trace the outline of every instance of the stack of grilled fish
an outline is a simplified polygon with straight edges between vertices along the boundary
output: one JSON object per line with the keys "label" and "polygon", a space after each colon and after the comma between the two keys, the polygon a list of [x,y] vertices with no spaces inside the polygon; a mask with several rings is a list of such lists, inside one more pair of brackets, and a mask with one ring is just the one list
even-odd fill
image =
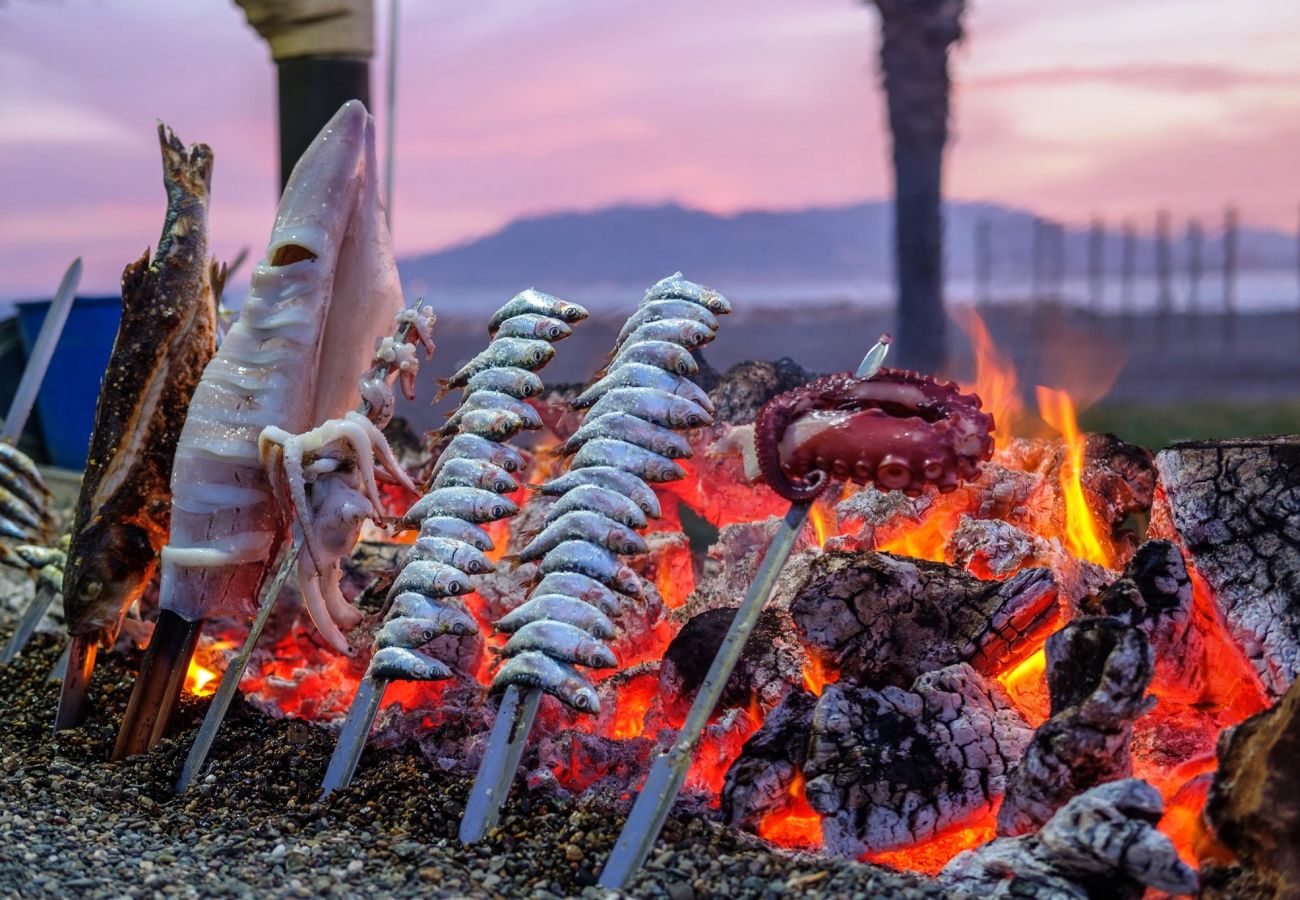
{"label": "stack of grilled fish", "polygon": [[32,544],[43,544],[49,540],[53,520],[48,509],[49,492],[37,468],[31,459],[11,444],[0,440],[0,538]]}
{"label": "stack of grilled fish", "polygon": [[658,517],[661,509],[650,485],[682,478],[686,473],[674,460],[691,456],[690,445],[679,432],[711,424],[713,406],[705,392],[689,379],[698,369],[691,351],[712,340],[719,325],[716,314],[730,312],[730,304],[719,294],[677,274],[654,284],[619,334],[610,362],[595,384],[573,401],[574,408],[588,408],[583,424],[560,449],[572,458],[568,472],[538,488],[541,493],[559,498],[549,511],[543,528],[519,554],[521,561],[540,560],[539,579],[527,601],[497,622],[497,629],[511,635],[501,652],[507,659],[493,679],[494,691],[512,685],[543,690],[577,710],[597,714],[600,700],[590,682],[574,666],[606,668],[618,665],[612,650],[603,642],[615,635],[611,616],[619,615],[626,601],[643,595],[641,579],[617,557],[647,552],[646,542],[635,530],[646,526],[646,516]]}
{"label": "stack of grilled fish", "polygon": [[403,523],[419,532],[390,591],[391,606],[377,638],[368,676],[378,681],[447,679],[452,674],[444,663],[418,650],[442,634],[468,635],[477,632],[477,624],[457,598],[472,591],[472,577],[495,568],[485,552],[493,549],[493,542],[481,525],[517,514],[518,506],[505,496],[519,488],[511,474],[524,470],[524,458],[505,442],[522,430],[541,429],[542,420],[526,400],[541,393],[544,385],[535,373],[555,356],[552,343],[572,334],[570,325],[589,316],[584,308],[532,289],[518,294],[489,319],[490,345],[443,384],[443,392],[462,387],[462,402],[444,427],[444,434],[454,434],[433,468],[428,491],[406,514]]}

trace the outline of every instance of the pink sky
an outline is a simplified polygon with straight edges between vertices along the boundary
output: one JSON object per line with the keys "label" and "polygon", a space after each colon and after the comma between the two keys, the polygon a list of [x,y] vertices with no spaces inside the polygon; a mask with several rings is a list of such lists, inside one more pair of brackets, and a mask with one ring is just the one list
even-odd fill
{"label": "pink sky", "polygon": [[[845,203],[889,194],[888,139],[876,72],[876,14],[853,0],[623,0],[408,0],[403,4],[394,229],[400,254],[433,249],[490,231],[520,214],[666,199],[718,211]],[[1292,229],[1300,196],[1300,5],[1291,0],[1254,0],[1247,9],[1217,0],[985,0],[972,4],[968,40],[953,59],[957,89],[947,182],[952,198],[997,200],[1076,222],[1093,214],[1150,218],[1161,203],[1181,215],[1214,216],[1232,199],[1248,222]],[[216,153],[212,222],[214,250],[224,257],[267,240],[276,197],[274,72],[266,51],[229,0],[11,0],[0,9],[0,298],[49,292],[72,255],[86,257],[83,290],[112,290],[125,262],[156,240],[164,207],[153,122],[161,117],[186,140],[210,142]],[[382,98],[382,49],[375,70],[375,100]]]}

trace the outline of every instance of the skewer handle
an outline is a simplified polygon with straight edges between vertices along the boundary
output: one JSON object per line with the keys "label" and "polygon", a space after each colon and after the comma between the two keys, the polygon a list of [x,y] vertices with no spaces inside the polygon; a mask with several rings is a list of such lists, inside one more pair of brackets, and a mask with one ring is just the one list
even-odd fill
{"label": "skewer handle", "polygon": [[55,349],[71,309],[82,271],[82,261],[78,257],[68,267],[47,312],[45,319],[28,360],[9,411],[0,430],[0,439],[16,445],[28,420]]}
{"label": "skewer handle", "polygon": [[501,808],[508,796],[528,735],[535,720],[542,694],[538,689],[523,690],[512,684],[505,691],[491,732],[486,750],[478,771],[460,828],[459,839],[464,844],[475,843],[497,824]]}
{"label": "skewer handle", "polygon": [[336,789],[348,786],[353,778],[372,725],[380,707],[389,681],[374,679],[367,674],[359,684],[329,763],[322,786],[321,801]]}

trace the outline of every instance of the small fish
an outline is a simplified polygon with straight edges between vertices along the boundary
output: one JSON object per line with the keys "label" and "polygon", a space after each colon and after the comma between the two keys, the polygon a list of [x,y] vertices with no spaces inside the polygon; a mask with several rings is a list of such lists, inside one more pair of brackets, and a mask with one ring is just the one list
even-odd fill
{"label": "small fish", "polygon": [[431,489],[454,486],[472,487],[504,494],[517,490],[519,486],[506,470],[485,460],[466,458],[452,458],[440,467],[438,474],[431,484]]}
{"label": "small fish", "polygon": [[651,365],[684,377],[698,374],[698,365],[688,350],[676,344],[665,341],[641,341],[623,345],[601,373],[602,377],[612,372],[622,365],[632,363]]}
{"label": "small fish", "polygon": [[[25,481],[36,489],[43,495],[48,495],[49,491],[34,461],[15,446],[5,441],[0,441],[0,467]],[[0,472],[0,477],[6,477],[4,472]]]}
{"label": "small fish", "polygon": [[649,483],[660,483],[685,478],[686,472],[676,462],[638,446],[614,439],[598,438],[584,444],[571,460],[571,468],[578,469],[587,467],[611,466],[621,469]]}
{"label": "small fish", "polygon": [[517,338],[500,338],[493,341],[449,379],[442,383],[444,391],[465,385],[471,377],[490,368],[501,367],[517,367],[532,370],[540,369],[554,357],[555,349],[545,341]]}
{"label": "small fish", "polygon": [[443,537],[467,543],[481,551],[488,552],[494,550],[495,544],[486,531],[474,524],[452,516],[440,515],[432,515],[419,521],[419,537]]}
{"label": "small fish", "polygon": [[596,544],[621,555],[633,555],[647,552],[647,546],[643,538],[634,531],[619,523],[596,512],[581,510],[576,510],[561,515],[550,522],[518,553],[517,558],[523,562],[539,559],[561,542],[575,540]]}
{"label": "small fish", "polygon": [[612,371],[570,402],[571,408],[580,409],[590,407],[612,389],[627,387],[639,387],[657,389],[695,402],[712,415],[715,411],[715,406],[706,392],[692,381],[657,367],[639,363],[625,363]]}
{"label": "small fish", "polygon": [[535,621],[525,625],[515,632],[501,650],[501,656],[512,657],[528,651],[540,651],[553,659],[594,668],[613,668],[619,664],[612,650],[601,641],[582,629],[569,623],[553,621]]}
{"label": "small fish", "polygon": [[596,485],[622,494],[637,504],[647,516],[658,519],[661,514],[660,504],[655,492],[636,476],[614,466],[593,466],[580,469],[574,469],[542,485],[528,485],[545,496],[562,496],[572,490],[584,485]]}
{"label": "small fish", "polygon": [[463,610],[453,605],[445,598],[430,598],[415,592],[406,592],[398,595],[392,603],[390,614],[393,618],[413,618],[427,621],[440,634],[451,634],[457,636],[464,636],[478,633],[478,626],[474,619]]}
{"label": "small fish", "polygon": [[598,696],[589,683],[569,664],[555,660],[538,651],[527,651],[508,659],[493,678],[493,690],[499,690],[509,685],[537,688],[556,697],[574,709],[598,715],[600,707]]}
{"label": "small fish", "polygon": [[399,594],[410,592],[433,598],[463,595],[470,592],[472,588],[470,577],[460,570],[444,563],[428,560],[408,560],[399,573],[390,590],[389,596],[394,597]]}
{"label": "small fish", "polygon": [[553,342],[561,340],[573,334],[572,329],[560,319],[547,315],[532,313],[526,313],[509,318],[502,322],[494,336],[498,338],[509,337],[525,338]]}
{"label": "small fish", "polygon": [[47,515],[47,508],[50,494],[43,484],[36,484],[21,474],[0,465],[0,487],[8,491],[28,506],[43,516]]}
{"label": "small fish", "polygon": [[633,387],[611,389],[590,408],[588,419],[612,412],[624,412],[661,426],[676,429],[691,429],[713,424],[713,418],[705,409],[692,401],[653,388]]}
{"label": "small fish", "polygon": [[678,272],[657,282],[648,291],[639,305],[643,306],[661,299],[678,299],[690,301],[706,308],[716,314],[728,314],[733,310],[728,300],[716,291],[684,278],[682,273]]}
{"label": "small fish", "polygon": [[441,473],[442,468],[455,459],[470,459],[487,461],[512,473],[524,471],[526,463],[520,452],[511,447],[475,434],[461,433],[452,438],[440,455],[431,476],[435,480]]}
{"label": "small fish", "polygon": [[572,489],[559,498],[547,511],[548,521],[575,510],[592,510],[631,528],[644,528],[648,525],[645,514],[636,503],[623,494],[609,488],[591,484],[585,484]]}
{"label": "small fish", "polygon": [[540,378],[534,373],[522,368],[504,366],[487,369],[471,377],[464,388],[464,398],[479,390],[490,390],[508,394],[520,400],[540,395],[544,390],[544,385]]}
{"label": "small fish", "polygon": [[686,439],[676,432],[624,412],[613,412],[594,417],[588,416],[581,426],[558,450],[561,456],[571,456],[588,441],[600,438],[609,438],[634,444],[670,459],[690,458],[693,452]]}
{"label": "small fish", "polygon": [[14,494],[0,486],[0,514],[12,520],[29,526],[39,532],[46,528],[46,521],[40,513]]}
{"label": "small fish", "polygon": [[662,319],[645,323],[634,330],[622,344],[616,345],[616,353],[619,348],[652,341],[663,341],[681,346],[689,350],[697,348],[712,341],[716,336],[714,331],[705,325],[690,319]]}
{"label": "small fish", "polygon": [[512,633],[533,622],[548,620],[568,623],[582,629],[594,637],[605,640],[612,639],[616,633],[612,621],[596,607],[578,598],[562,594],[534,594],[531,598],[498,621],[495,626],[499,632]]}
{"label": "small fish", "polygon": [[714,314],[704,307],[686,300],[672,299],[657,299],[642,304],[634,314],[626,321],[615,342],[616,346],[621,346],[635,330],[646,323],[667,319],[686,319],[695,321],[716,332],[720,323]]}
{"label": "small fish", "polygon": [[413,617],[398,616],[387,620],[377,634],[375,640],[376,647],[381,648],[393,646],[413,649],[424,646],[444,632],[439,632],[432,621]]}
{"label": "small fish", "polygon": [[612,552],[601,546],[580,540],[569,540],[560,543],[550,550],[543,559],[539,571],[543,576],[559,572],[570,572],[588,576],[620,592],[636,598],[644,597],[641,580],[632,569],[621,563]]}
{"label": "small fish", "polygon": [[578,599],[597,607],[604,613],[612,618],[621,618],[625,604],[634,602],[634,598],[627,597],[617,591],[589,576],[577,572],[557,571],[545,575],[532,589],[531,596],[540,596],[548,594],[560,594]]}
{"label": "small fish", "polygon": [[[536,410],[530,405],[506,393],[486,390],[480,390],[469,395],[441,428],[442,434],[451,434],[457,429],[465,415],[477,410],[500,411],[510,412],[521,419],[523,428],[534,430],[542,428],[542,421]],[[465,429],[477,433],[474,429]]]}
{"label": "small fish", "polygon": [[442,662],[411,649],[394,646],[379,649],[372,658],[368,675],[374,679],[382,681],[421,681],[444,680],[452,676],[451,670]]}
{"label": "small fish", "polygon": [[494,571],[496,567],[487,556],[468,543],[450,538],[424,536],[418,538],[408,551],[405,559],[407,563],[418,561],[433,561],[451,566],[469,575],[476,575]]}
{"label": "small fish", "polygon": [[6,537],[24,541],[34,541],[40,539],[40,535],[29,528],[14,522],[6,518],[0,517],[0,537]]}
{"label": "small fish", "polygon": [[430,516],[450,516],[467,522],[480,523],[493,521],[515,515],[518,511],[518,506],[508,499],[490,491],[466,487],[444,487],[431,491],[415,503],[407,512],[402,521],[409,527],[416,527]]}
{"label": "small fish", "polygon": [[[472,409],[459,416],[457,426],[461,433],[476,435],[492,441],[504,442],[516,434],[526,426],[524,420],[515,413],[500,409]],[[451,433],[444,429],[443,434]]]}
{"label": "small fish", "polygon": [[537,314],[557,318],[567,323],[572,324],[586,319],[589,314],[583,307],[534,289],[529,289],[519,293],[494,313],[489,320],[488,329],[489,335],[495,335],[503,323],[510,319],[527,314]]}
{"label": "small fish", "polygon": [[39,569],[49,565],[56,565],[61,568],[66,562],[66,557],[70,539],[70,533],[65,533],[54,547],[37,544],[21,544],[14,547],[13,551],[28,568]]}

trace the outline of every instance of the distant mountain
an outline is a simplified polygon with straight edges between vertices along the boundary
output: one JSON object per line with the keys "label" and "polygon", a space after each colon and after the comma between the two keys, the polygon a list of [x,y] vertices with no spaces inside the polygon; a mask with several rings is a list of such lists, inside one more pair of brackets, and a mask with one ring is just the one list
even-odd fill
{"label": "distant mountain", "polygon": [[[404,281],[439,287],[516,287],[523,284],[550,285],[646,284],[678,269],[703,282],[787,285],[842,283],[887,279],[892,271],[892,204],[878,201],[842,206],[783,211],[749,211],[725,216],[672,204],[652,206],[620,205],[587,212],[564,212],[521,218],[484,237],[436,252],[398,261]],[[944,208],[947,276],[967,279],[974,271],[976,223],[988,222],[995,278],[1025,277],[1032,269],[1035,214],[997,204],[957,202]],[[1239,258],[1242,269],[1289,269],[1295,267],[1296,238],[1277,231],[1241,229]],[[1074,276],[1086,272],[1088,248],[1087,229],[1067,229],[1064,234],[1065,271]],[[1140,274],[1155,270],[1154,242],[1145,234],[1137,243],[1136,268]],[[1106,270],[1119,273],[1122,238],[1111,230],[1105,240]],[[1206,237],[1203,259],[1207,271],[1221,265],[1222,243],[1216,232]],[[1182,269],[1186,256],[1182,222],[1172,241],[1173,266]]]}

